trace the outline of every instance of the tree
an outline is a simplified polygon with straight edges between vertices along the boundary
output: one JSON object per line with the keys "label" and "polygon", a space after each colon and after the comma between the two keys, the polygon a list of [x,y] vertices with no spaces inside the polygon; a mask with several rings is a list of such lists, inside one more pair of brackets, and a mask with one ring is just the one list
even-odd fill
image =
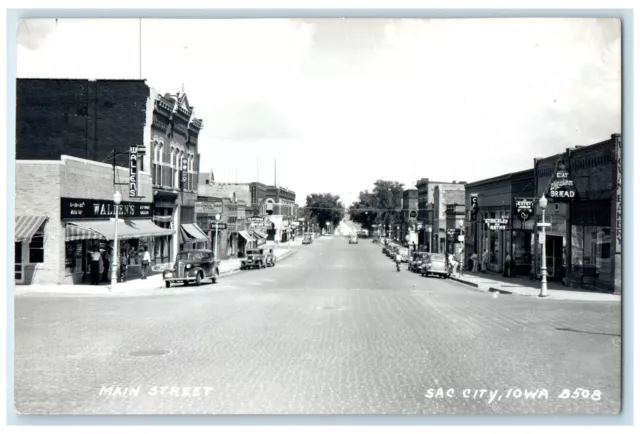
{"label": "tree", "polygon": [[374,224],[390,225],[396,221],[400,216],[402,202],[403,184],[395,181],[377,180],[374,184],[374,188],[372,192],[366,190],[359,193],[359,199],[350,206],[349,213],[351,220],[362,225],[366,229],[371,230]]}
{"label": "tree", "polygon": [[318,223],[321,228],[325,228],[327,221],[331,223],[333,227],[336,227],[344,217],[345,212],[345,208],[340,199],[340,195],[334,195],[330,193],[315,193],[307,196],[306,201],[306,208],[308,211],[308,215]]}

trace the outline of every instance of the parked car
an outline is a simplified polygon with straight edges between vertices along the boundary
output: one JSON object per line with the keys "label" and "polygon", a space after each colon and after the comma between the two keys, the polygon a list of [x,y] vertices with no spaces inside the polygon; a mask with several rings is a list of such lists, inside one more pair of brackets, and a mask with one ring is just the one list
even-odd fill
{"label": "parked car", "polygon": [[358,244],[358,240],[357,236],[353,235],[349,238],[349,244]]}
{"label": "parked car", "polygon": [[409,270],[415,272],[420,272],[421,268],[427,257],[428,253],[424,252],[414,252],[412,255],[411,261],[409,263]]}
{"label": "parked car", "polygon": [[178,253],[173,268],[162,271],[166,287],[170,288],[173,283],[182,283],[186,285],[193,281],[198,287],[203,280],[210,279],[212,283],[216,283],[219,276],[219,267],[220,261],[215,260],[211,251],[202,249],[204,250],[188,250]]}
{"label": "parked car", "polygon": [[448,278],[450,275],[449,269],[446,258],[444,254],[438,254],[432,253],[427,256],[426,260],[423,264],[421,270],[421,276],[428,276],[433,274],[443,278]]}
{"label": "parked car", "polygon": [[252,249],[247,251],[247,257],[241,260],[241,270],[248,269],[258,268],[258,269],[267,267],[265,254],[263,249]]}
{"label": "parked car", "polygon": [[401,262],[406,263],[410,262],[409,261],[409,249],[405,247],[399,247],[397,251],[400,254],[401,258]]}
{"label": "parked car", "polygon": [[313,241],[311,237],[312,236],[305,236],[303,239],[302,244],[311,244]]}

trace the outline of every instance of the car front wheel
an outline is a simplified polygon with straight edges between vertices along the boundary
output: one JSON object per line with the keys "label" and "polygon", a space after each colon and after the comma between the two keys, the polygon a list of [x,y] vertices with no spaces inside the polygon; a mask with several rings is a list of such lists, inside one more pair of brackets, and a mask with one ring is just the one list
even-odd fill
{"label": "car front wheel", "polygon": [[196,277],[195,284],[197,286],[201,286],[201,279],[202,281],[201,273],[198,273]]}
{"label": "car front wheel", "polygon": [[171,286],[171,282],[169,281],[165,281],[165,284],[166,288],[170,288]]}

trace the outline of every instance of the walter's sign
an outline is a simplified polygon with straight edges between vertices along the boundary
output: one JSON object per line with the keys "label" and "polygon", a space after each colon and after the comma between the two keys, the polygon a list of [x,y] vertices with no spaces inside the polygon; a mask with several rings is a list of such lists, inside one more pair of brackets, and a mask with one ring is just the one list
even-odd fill
{"label": "walter's sign", "polygon": [[564,167],[560,167],[556,172],[549,187],[549,197],[555,201],[568,202],[577,197],[577,193],[575,184],[568,171]]}
{"label": "walter's sign", "polygon": [[[114,218],[116,207],[113,201],[107,200],[63,198],[61,200],[61,220],[104,220]],[[153,203],[127,202],[121,202],[118,208],[118,218],[127,219],[150,219],[153,215]]]}
{"label": "walter's sign", "polygon": [[507,218],[488,218],[484,220],[484,221],[487,226],[489,230],[506,230],[509,222]]}
{"label": "walter's sign", "polygon": [[137,197],[138,189],[138,146],[131,146],[129,154],[129,197]]}
{"label": "walter's sign", "polygon": [[522,221],[525,222],[530,218],[533,213],[533,207],[534,203],[533,199],[522,198],[518,198],[515,200],[516,210],[517,214]]}

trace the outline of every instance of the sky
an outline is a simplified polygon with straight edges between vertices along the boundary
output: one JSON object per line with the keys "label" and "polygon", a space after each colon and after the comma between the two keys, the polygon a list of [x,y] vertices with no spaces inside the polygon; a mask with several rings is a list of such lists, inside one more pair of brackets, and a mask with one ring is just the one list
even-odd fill
{"label": "sky", "polygon": [[276,171],[278,184],[296,192],[296,202],[302,205],[308,193],[338,193],[347,205],[378,179],[398,181],[413,189],[418,178],[472,182],[533,167],[533,159],[561,152],[568,147],[598,143],[621,131],[621,28],[617,19],[522,19],[393,19],[133,20],[129,19],[23,20],[18,29],[17,77],[26,78],[146,79],[148,85],[164,95],[184,89],[196,115],[205,123],[199,139],[202,172],[213,170],[217,181],[274,183]]}

